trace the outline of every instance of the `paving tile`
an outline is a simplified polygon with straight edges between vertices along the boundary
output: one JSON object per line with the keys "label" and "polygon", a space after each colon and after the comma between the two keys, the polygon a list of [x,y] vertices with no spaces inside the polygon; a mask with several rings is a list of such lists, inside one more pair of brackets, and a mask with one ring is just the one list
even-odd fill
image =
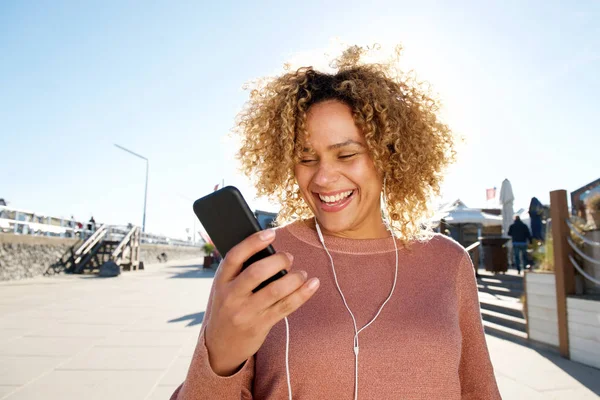
{"label": "paving tile", "polygon": [[0,317],[4,318],[8,317],[17,312],[19,312],[16,310],[23,310],[23,307],[18,306],[11,304],[0,304]]}
{"label": "paving tile", "polygon": [[90,340],[86,338],[45,337],[22,337],[5,343],[0,343],[0,356],[5,355],[32,356],[72,356],[83,350],[91,345]]}
{"label": "paving tile", "polygon": [[591,391],[585,388],[578,388],[576,389],[572,389],[556,391],[547,392],[543,393],[547,396],[546,398],[554,400],[596,400],[600,397]]}
{"label": "paving tile", "polygon": [[52,370],[66,360],[66,358],[52,357],[18,356],[0,356],[0,385],[23,385],[45,373]]}
{"label": "paving tile", "polygon": [[189,340],[192,332],[182,331],[167,331],[163,332],[147,331],[121,331],[111,335],[98,343],[98,345],[105,346],[158,346],[156,347],[165,346],[180,347]]}
{"label": "paving tile", "polygon": [[176,385],[159,385],[155,387],[151,394],[146,400],[169,400],[171,396],[180,384]]}
{"label": "paving tile", "polygon": [[178,385],[185,380],[191,362],[192,356],[179,356],[175,361],[170,367],[168,371],[160,381],[160,385]]}
{"label": "paving tile", "polygon": [[178,356],[179,347],[109,347],[95,346],[95,347],[83,353],[79,354],[71,360],[63,365],[59,369],[70,370],[166,370],[174,359]]}
{"label": "paving tile", "polygon": [[5,399],[10,400],[36,400],[41,399],[82,400],[126,400],[145,399],[156,382],[161,373],[160,371],[95,371],[91,373],[87,371],[62,371],[58,370],[51,373],[19,390]]}
{"label": "paving tile", "polygon": [[57,317],[61,322],[83,323],[106,324],[113,324],[120,325],[129,324],[140,318],[139,313],[136,313],[135,310],[127,310],[123,312],[112,312],[104,310],[100,310],[92,312],[82,310],[80,311],[75,311],[71,312],[66,315]]}
{"label": "paving tile", "polygon": [[29,337],[68,337],[91,338],[95,338],[102,339],[110,335],[117,333],[122,327],[128,325],[117,325],[115,324],[109,325],[61,322],[52,322],[47,325],[27,332],[24,336]]}
{"label": "paving tile", "polygon": [[180,355],[183,356],[192,356],[196,348],[198,342],[199,330],[198,332],[194,332],[194,333],[189,339],[184,342],[181,348]]}
{"label": "paving tile", "polygon": [[92,309],[85,310],[81,309],[56,309],[52,310],[38,309],[32,309],[23,312],[19,314],[19,318],[24,318],[35,321],[46,321],[46,323],[50,322],[61,321],[68,319],[77,319],[79,315],[83,316],[91,314],[89,313],[94,313],[98,310]]}
{"label": "paving tile", "polygon": [[[129,331],[161,332],[175,332],[188,331],[191,333],[195,331],[199,331],[198,325],[194,326],[187,326],[190,321],[173,322],[169,323],[167,319],[163,318],[153,319],[139,320],[130,324],[122,329],[124,331]],[[173,316],[172,319],[180,318],[182,316]]]}
{"label": "paving tile", "polygon": [[[559,356],[547,353],[540,352],[528,347],[515,345],[507,341],[488,336],[488,344],[490,348],[491,356],[496,371],[500,371],[503,375],[516,381],[525,381],[527,386],[539,392],[544,392],[574,389],[582,385],[573,377],[566,373],[564,369],[552,362],[552,358],[559,358]],[[565,360],[559,360],[569,368],[578,368],[578,364]],[[532,365],[536,365],[536,373],[532,375],[531,370]]]}
{"label": "paving tile", "polygon": [[10,315],[8,316],[1,316],[0,321],[0,329],[35,329],[41,327],[44,323],[37,318],[32,319],[25,316],[17,315]]}
{"label": "paving tile", "polygon": [[500,374],[496,373],[496,379],[502,398],[508,400],[512,399],[519,400],[523,399],[532,400],[548,400],[547,396],[538,392],[519,381],[513,379],[509,377],[503,376]]}
{"label": "paving tile", "polygon": [[0,343],[15,339],[25,335],[26,334],[31,332],[35,329],[29,328],[0,328]]}
{"label": "paving tile", "polygon": [[4,385],[0,384],[0,399],[3,399],[4,397],[5,396],[12,392],[20,386],[14,385]]}

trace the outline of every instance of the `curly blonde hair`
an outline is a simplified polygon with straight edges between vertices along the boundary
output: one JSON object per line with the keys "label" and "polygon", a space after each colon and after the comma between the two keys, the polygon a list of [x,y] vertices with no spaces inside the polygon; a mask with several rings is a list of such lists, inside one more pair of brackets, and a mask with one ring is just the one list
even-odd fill
{"label": "curly blonde hair", "polygon": [[363,134],[371,157],[377,170],[386,180],[385,191],[387,208],[391,225],[399,239],[405,242],[423,237],[425,231],[423,222],[428,213],[431,196],[439,194],[443,171],[455,159],[454,138],[449,128],[437,118],[438,103],[412,74],[405,74],[395,67],[401,51],[398,46],[394,57],[386,63],[366,64],[359,62],[368,49],[352,45],[330,65],[338,71],[332,74],[319,72],[312,67],[304,67],[275,78],[265,79],[256,84],[245,107],[239,115],[234,132],[241,136],[241,145],[237,157],[241,162],[241,169],[255,184],[259,196],[266,196],[282,205],[277,219],[280,224],[311,217],[312,212],[302,198],[294,174],[294,166],[299,161],[303,147],[301,142],[309,136],[306,127],[307,112],[312,105],[327,100],[337,100],[346,104],[351,108],[354,121]]}

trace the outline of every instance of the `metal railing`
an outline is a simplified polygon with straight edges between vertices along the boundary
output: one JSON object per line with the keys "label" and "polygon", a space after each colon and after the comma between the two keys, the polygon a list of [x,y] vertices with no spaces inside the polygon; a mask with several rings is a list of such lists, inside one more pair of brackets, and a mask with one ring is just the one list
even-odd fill
{"label": "metal railing", "polygon": [[[551,205],[550,210],[552,221],[552,240],[554,272],[556,295],[556,304],[559,350],[562,357],[570,358],[570,340],[568,310],[568,299],[581,294],[581,288],[577,282],[578,274],[591,282],[599,284],[598,280],[587,273],[578,263],[574,255],[576,255],[587,261],[591,261],[592,267],[599,264],[595,259],[582,251],[578,246],[576,242],[580,241],[593,248],[599,246],[600,244],[587,238],[578,231],[570,219],[566,190],[561,189],[550,192]],[[597,301],[591,297],[589,301]]]}
{"label": "metal railing", "polygon": [[[97,231],[99,224],[87,222],[82,224],[81,228],[77,226],[77,222],[73,219],[43,215],[30,211],[17,209],[7,206],[0,206],[0,232],[9,234],[75,238],[86,240]],[[180,246],[193,247],[199,247],[203,245],[203,242],[195,242],[171,238],[164,235],[140,232],[140,242],[144,244],[156,244]],[[131,226],[112,225],[109,230],[110,240],[121,240],[131,230]]]}
{"label": "metal railing", "polygon": [[478,268],[479,270],[480,260],[480,254],[481,242],[477,241],[465,248],[466,252],[471,256],[471,258],[474,268],[476,277],[479,277]]}
{"label": "metal railing", "polygon": [[[140,243],[143,244],[168,245],[175,246],[196,247],[200,247],[205,243],[201,242],[194,242],[170,238],[166,236],[149,233],[144,233],[140,231],[139,233],[140,237]],[[130,233],[132,226],[116,225],[111,225],[109,228],[109,232],[107,238],[108,240],[121,241],[126,235]]]}

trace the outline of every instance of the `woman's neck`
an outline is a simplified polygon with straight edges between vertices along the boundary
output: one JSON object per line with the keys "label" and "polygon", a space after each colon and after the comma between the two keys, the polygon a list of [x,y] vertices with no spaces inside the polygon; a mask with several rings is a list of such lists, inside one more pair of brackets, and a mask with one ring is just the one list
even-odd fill
{"label": "woman's neck", "polygon": [[[381,219],[380,223],[376,223],[369,227],[365,227],[359,230],[348,230],[336,232],[330,232],[321,225],[319,225],[322,233],[328,236],[332,236],[349,239],[380,239],[389,237],[391,235],[384,222]],[[311,218],[304,221],[310,228],[316,231],[316,218]]]}

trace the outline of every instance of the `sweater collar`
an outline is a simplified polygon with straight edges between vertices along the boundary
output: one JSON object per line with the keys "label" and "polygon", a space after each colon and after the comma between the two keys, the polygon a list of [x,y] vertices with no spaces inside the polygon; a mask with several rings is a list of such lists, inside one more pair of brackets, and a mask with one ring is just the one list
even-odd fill
{"label": "sweater collar", "polygon": [[[396,251],[390,233],[390,237],[377,239],[351,239],[328,235],[324,235],[325,244],[330,251],[341,253],[360,254],[367,254],[391,252]],[[323,248],[316,231],[308,225],[308,220],[298,220],[282,228],[285,229],[298,239],[314,247]],[[399,251],[402,251],[402,243],[396,239]]]}

